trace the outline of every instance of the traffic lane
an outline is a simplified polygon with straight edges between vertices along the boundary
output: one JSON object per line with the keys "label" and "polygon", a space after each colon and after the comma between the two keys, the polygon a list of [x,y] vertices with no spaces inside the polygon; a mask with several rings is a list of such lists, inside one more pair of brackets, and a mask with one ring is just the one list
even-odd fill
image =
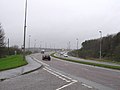
{"label": "traffic lane", "polygon": [[[46,67],[45,65],[45,69],[49,70],[47,71],[49,72],[54,75],[62,79],[63,81],[64,79],[67,83],[68,81],[68,83],[62,86],[55,90],[96,90],[96,89],[86,84],[80,82],[70,77],[66,76],[66,75],[61,73],[56,70],[52,69],[54,68],[51,69],[51,67]],[[51,72],[52,72],[53,73],[51,73]]]}
{"label": "traffic lane", "polygon": [[77,77],[81,77],[91,81],[93,81],[100,84],[116,89],[119,89],[120,87],[120,73],[118,72],[111,71],[98,68],[91,67],[82,65],[76,65],[78,64],[72,65],[74,64],[68,64],[68,62],[60,63],[59,61],[59,64],[55,63],[51,65],[57,65],[53,68],[56,68],[60,70],[70,74]]}
{"label": "traffic lane", "polygon": [[29,74],[25,75],[10,79],[6,80],[2,82],[0,82],[0,90],[96,90],[96,89],[92,88],[94,89],[92,89],[89,87],[88,87],[73,79],[64,75],[61,75],[61,74],[54,71],[49,68],[45,67],[44,67],[40,70],[38,70]]}
{"label": "traffic lane", "polygon": [[57,77],[56,77],[53,75],[44,70],[45,69],[41,69],[39,70],[38,70],[34,72],[24,75],[10,79],[6,80],[2,82],[0,82],[0,90],[55,90],[60,87],[68,83],[63,80]]}
{"label": "traffic lane", "polygon": [[[95,88],[88,85],[84,83],[78,81],[73,78],[70,77],[65,74],[62,73],[54,69],[47,64],[46,64],[43,62],[39,60],[39,61],[35,58],[33,56],[31,57],[39,63],[42,63],[44,66],[44,68],[42,69],[46,70],[47,68],[47,71],[54,75],[55,76],[56,76],[62,79],[62,80],[66,80],[65,81],[69,83],[62,86],[55,90],[97,90]],[[40,55],[39,54],[39,56],[40,56]]]}
{"label": "traffic lane", "polygon": [[[76,64],[69,62],[64,61],[60,61],[59,59],[52,58],[52,61],[48,62],[44,61],[42,61],[48,64],[52,67],[65,72],[69,74],[73,75],[77,77],[81,77],[86,79],[89,80],[96,82],[101,84],[115,89],[119,89],[120,87],[120,72],[118,71],[110,70],[99,68],[97,68],[93,66],[84,65],[80,64]],[[41,56],[42,55],[38,54],[33,55],[38,59],[41,60]]]}

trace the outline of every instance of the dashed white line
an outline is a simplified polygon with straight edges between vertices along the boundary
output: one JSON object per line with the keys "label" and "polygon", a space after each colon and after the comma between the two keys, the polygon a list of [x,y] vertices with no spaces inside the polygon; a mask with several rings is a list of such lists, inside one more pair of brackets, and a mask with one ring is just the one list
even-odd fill
{"label": "dashed white line", "polygon": [[82,83],[82,85],[86,87],[91,89],[92,87],[86,84]]}

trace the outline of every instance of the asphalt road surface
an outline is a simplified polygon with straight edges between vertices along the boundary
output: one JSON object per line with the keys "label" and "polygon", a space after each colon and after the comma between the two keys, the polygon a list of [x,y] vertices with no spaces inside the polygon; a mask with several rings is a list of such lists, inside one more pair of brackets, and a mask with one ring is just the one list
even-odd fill
{"label": "asphalt road surface", "polygon": [[112,70],[91,66],[80,64],[78,64],[71,62],[64,61],[54,58],[53,57],[51,61],[44,61],[40,59],[42,59],[42,55],[40,54],[35,54],[31,56],[39,63],[42,63],[43,65],[44,66],[40,69],[31,73],[17,77],[0,82],[0,90],[120,90],[120,71],[116,70]]}

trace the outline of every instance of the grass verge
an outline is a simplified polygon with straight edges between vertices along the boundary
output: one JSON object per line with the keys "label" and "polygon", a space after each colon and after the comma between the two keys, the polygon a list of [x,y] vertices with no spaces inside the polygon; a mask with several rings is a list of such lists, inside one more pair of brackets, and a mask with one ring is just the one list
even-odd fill
{"label": "grass verge", "polygon": [[0,61],[0,71],[11,69],[15,68],[28,64],[26,60],[23,60],[22,56],[20,55],[12,55],[14,56],[9,56],[5,58],[1,58]]}
{"label": "grass verge", "polygon": [[120,70],[120,66],[116,66],[103,64],[96,63],[88,62],[81,61],[69,59],[64,58],[53,55],[56,53],[52,53],[51,56],[62,60],[69,61],[77,63],[85,64],[95,66],[107,68],[113,69]]}
{"label": "grass verge", "polygon": [[120,64],[120,62],[115,61],[111,60],[104,59],[92,58],[82,58],[86,60],[91,60],[101,62],[107,62],[115,64]]}

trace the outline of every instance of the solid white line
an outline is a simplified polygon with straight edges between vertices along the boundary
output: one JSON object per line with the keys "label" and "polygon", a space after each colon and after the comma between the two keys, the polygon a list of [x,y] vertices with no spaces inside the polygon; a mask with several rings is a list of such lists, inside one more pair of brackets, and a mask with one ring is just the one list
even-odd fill
{"label": "solid white line", "polygon": [[76,80],[71,80],[74,82],[79,82]]}
{"label": "solid white line", "polygon": [[56,71],[54,71],[51,69],[47,67],[44,68],[48,68],[46,69],[50,70],[66,78],[71,80],[73,79],[60,73]]}
{"label": "solid white line", "polygon": [[88,85],[87,84],[82,83],[82,85],[91,89],[93,87]]}
{"label": "solid white line", "polygon": [[[76,82],[78,81],[76,80],[72,80],[73,79],[69,77],[62,74],[51,69],[47,67],[43,68],[43,69],[56,76],[67,82],[71,82],[70,81],[65,79],[66,78]],[[33,59],[42,64],[46,66],[50,66],[48,64],[44,63],[41,61],[40,61],[37,59],[33,57]],[[62,76],[65,77],[65,78],[60,77]],[[59,75],[57,75],[58,73]],[[61,76],[59,76],[60,74]],[[46,69],[45,70],[45,68],[46,68]],[[48,70],[47,71],[47,69],[48,69]],[[53,74],[53,72],[54,72],[54,73]],[[56,74],[55,75],[55,73],[56,73]]]}
{"label": "solid white line", "polygon": [[[60,90],[73,84],[77,82],[77,80],[73,80],[73,79],[60,73],[53,70],[47,67],[43,68],[43,69],[54,75],[63,80],[67,82],[71,82],[71,83],[64,85],[61,87],[56,89],[56,90]],[[69,79],[69,80],[64,79],[66,78]],[[70,79],[72,81],[69,81]],[[61,77],[62,75],[63,77]],[[64,76],[65,78],[63,78]]]}
{"label": "solid white line", "polygon": [[45,70],[50,73],[63,80],[67,82],[71,82],[70,81],[62,77],[57,74],[56,74],[53,72],[45,68],[42,68]]}
{"label": "solid white line", "polygon": [[50,66],[48,64],[44,63],[41,61],[33,57],[33,59],[42,64],[46,66]]}
{"label": "solid white line", "polygon": [[56,89],[56,90],[60,90],[71,85],[75,83],[76,82],[72,82],[68,84]]}

